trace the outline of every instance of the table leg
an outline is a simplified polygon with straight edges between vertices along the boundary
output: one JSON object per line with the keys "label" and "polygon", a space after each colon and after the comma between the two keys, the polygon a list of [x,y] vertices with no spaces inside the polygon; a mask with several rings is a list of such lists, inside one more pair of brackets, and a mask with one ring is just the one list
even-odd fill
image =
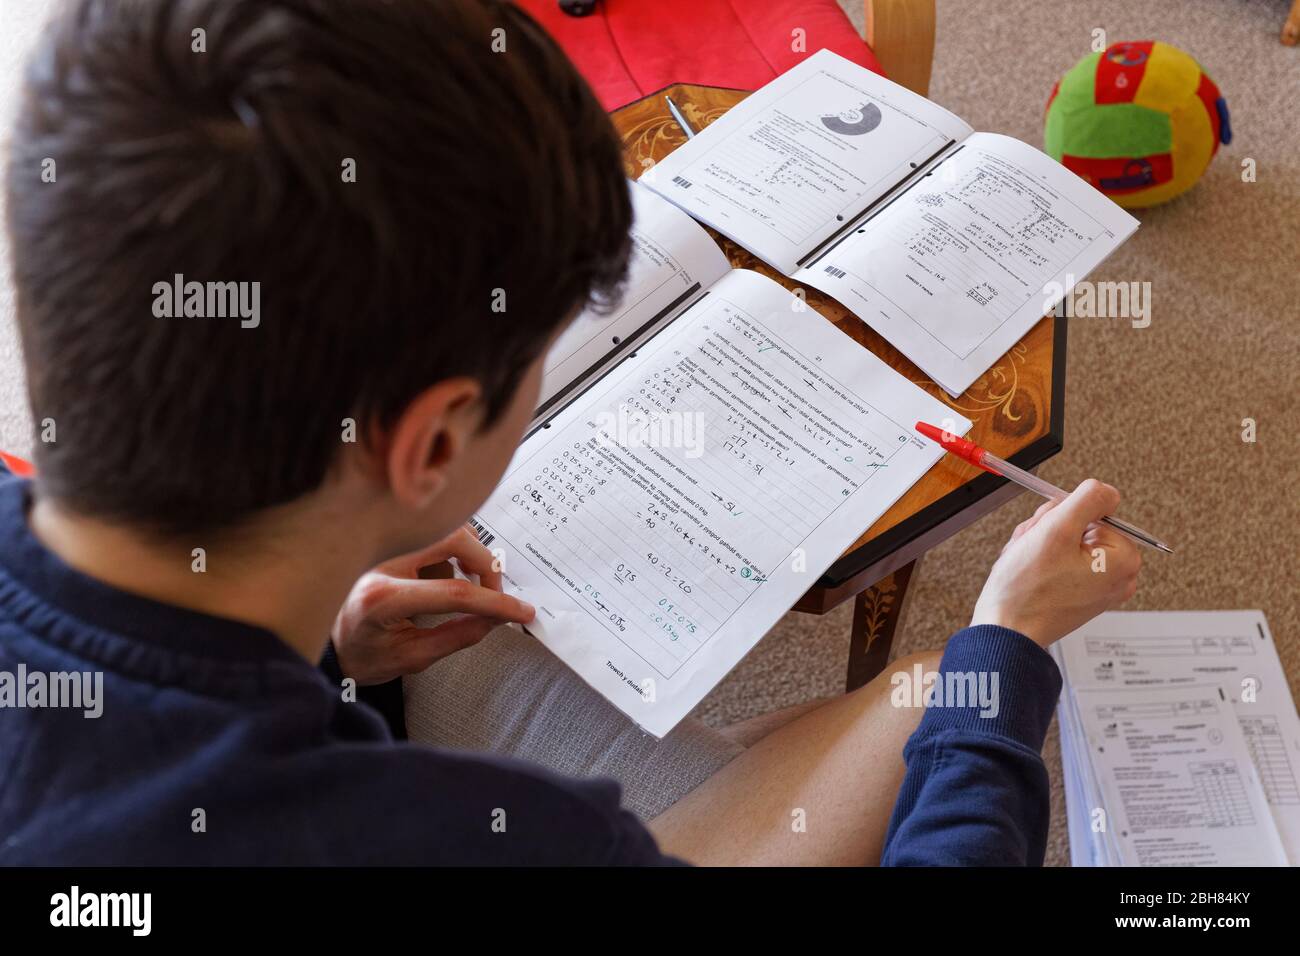
{"label": "table leg", "polygon": [[859,594],[855,599],[850,651],[846,679],[846,692],[862,686],[881,673],[887,664],[893,640],[900,625],[905,606],[909,583],[921,562],[918,558]]}

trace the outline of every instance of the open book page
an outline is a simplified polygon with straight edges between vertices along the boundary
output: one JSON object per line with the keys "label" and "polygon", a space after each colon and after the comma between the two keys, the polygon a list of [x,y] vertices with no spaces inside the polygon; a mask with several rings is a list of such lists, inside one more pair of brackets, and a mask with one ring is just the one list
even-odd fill
{"label": "open book page", "polygon": [[947,146],[972,132],[963,121],[930,101],[830,51],[822,49],[741,102],[647,172],[640,180],[703,222],[709,224],[786,275],[793,272],[801,261]]}
{"label": "open book page", "polygon": [[1214,681],[1227,691],[1289,860],[1300,863],[1300,720],[1272,637],[1262,611],[1185,612],[1111,612],[1098,617],[1056,645],[1054,651],[1071,688],[1083,690],[1159,688]]}
{"label": "open book page", "polygon": [[590,308],[578,316],[555,342],[544,361],[544,377],[538,408],[545,410],[572,387],[579,387],[619,352],[619,346],[654,328],[656,322],[669,319],[676,309],[731,270],[727,257],[704,229],[677,208],[633,181],[629,185],[635,218],[631,232],[632,253],[622,299],[615,310],[603,316]]}
{"label": "open book page", "polygon": [[1118,847],[1118,863],[1125,866],[1254,866],[1287,865],[1287,858],[1226,688],[1213,683],[1158,688],[1092,689],[1075,691],[1090,759],[1096,764],[1107,811],[1107,825]]}
{"label": "open book page", "polygon": [[1136,229],[1138,221],[1081,179],[1039,151],[1010,137],[976,132],[926,175],[797,274],[796,278],[837,298],[954,396],[963,392]]}
{"label": "open book page", "polygon": [[954,419],[962,432],[970,423],[898,375],[779,285],[751,271],[730,272],[705,296],[524,442],[497,489],[474,517],[482,541],[501,556],[506,587],[539,608],[529,631],[649,733],[663,736],[690,711],[866,528],[934,464],[943,451],[913,435],[915,421]]}

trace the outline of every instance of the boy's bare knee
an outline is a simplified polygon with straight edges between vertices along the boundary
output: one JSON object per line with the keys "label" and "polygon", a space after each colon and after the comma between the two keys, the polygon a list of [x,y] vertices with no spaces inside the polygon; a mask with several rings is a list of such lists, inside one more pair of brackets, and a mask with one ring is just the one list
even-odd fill
{"label": "boy's bare knee", "polygon": [[881,731],[898,737],[900,750],[926,712],[923,704],[924,678],[937,670],[944,650],[924,650],[892,661],[864,689],[871,688],[876,721],[880,721]]}
{"label": "boy's bare knee", "polygon": [[933,649],[915,653],[899,658],[887,665],[883,674],[890,674],[902,671],[913,673],[916,664],[921,664],[923,673],[937,670],[943,653],[942,649]]}
{"label": "boy's bare knee", "polygon": [[917,705],[917,695],[914,688],[924,676],[937,670],[942,654],[941,649],[909,654],[890,663],[878,676],[855,692],[863,705],[861,713],[877,733],[897,736],[902,745],[919,724],[925,708]]}

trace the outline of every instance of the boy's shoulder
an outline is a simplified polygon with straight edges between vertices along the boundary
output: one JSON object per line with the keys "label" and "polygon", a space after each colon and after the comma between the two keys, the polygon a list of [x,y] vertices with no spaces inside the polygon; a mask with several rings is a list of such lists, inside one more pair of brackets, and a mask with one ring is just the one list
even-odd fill
{"label": "boy's shoulder", "polygon": [[[263,673],[261,698],[239,685],[208,682],[199,690],[177,669],[170,685],[105,668],[95,697],[101,712],[29,707],[0,709],[0,763],[17,768],[0,807],[0,863],[108,865],[335,865],[594,864],[663,862],[652,836],[634,816],[620,806],[620,788],[614,780],[573,780],[517,760],[392,740],[380,716],[363,703],[342,701],[332,686],[305,663],[295,675]],[[0,671],[88,675],[93,663],[59,654],[22,628],[0,607]]]}
{"label": "boy's shoulder", "polygon": [[394,741],[379,714],[364,703],[344,700],[337,685],[268,631],[148,601],[87,579],[43,549],[26,528],[23,482],[0,476],[0,768],[0,864],[503,864],[660,862],[652,836],[620,803],[619,785],[609,780],[574,780],[515,760]]}
{"label": "boy's shoulder", "polygon": [[[24,765],[0,818],[13,835],[0,849],[0,863],[107,865],[498,865],[664,863],[648,830],[620,804],[620,788],[612,779],[570,780],[529,764],[485,754],[459,753],[385,738],[379,718],[363,704],[338,704],[345,716],[270,704],[251,714],[190,723],[184,706],[164,714],[148,704],[135,714],[121,696],[115,708],[75,736],[54,726],[72,722],[66,714],[0,712],[0,750]],[[310,741],[312,725],[325,730]],[[123,692],[110,681],[105,693]]]}
{"label": "boy's shoulder", "polygon": [[517,760],[395,742],[378,714],[362,702],[343,700],[338,686],[269,632],[148,601],[89,580],[45,551],[26,528],[24,481],[0,475],[0,703],[0,764],[13,771],[0,784],[0,864],[601,864],[662,861],[648,830],[619,804],[619,786],[611,780],[572,780]]}
{"label": "boy's shoulder", "polygon": [[620,806],[620,785],[609,779],[581,780],[559,776],[533,764],[486,754],[452,752],[415,743],[400,742],[361,748],[343,748],[329,758],[331,767],[319,770],[320,782],[333,792],[329,800],[312,799],[314,816],[327,827],[335,817],[353,822],[355,831],[340,834],[330,855],[344,858],[339,861],[408,864],[603,864],[664,862],[652,836],[635,816]]}

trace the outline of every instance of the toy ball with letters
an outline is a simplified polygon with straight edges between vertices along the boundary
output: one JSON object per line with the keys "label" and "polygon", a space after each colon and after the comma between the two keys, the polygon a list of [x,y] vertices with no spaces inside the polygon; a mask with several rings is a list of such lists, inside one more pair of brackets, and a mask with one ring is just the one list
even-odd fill
{"label": "toy ball with letters", "polygon": [[1048,101],[1045,124],[1045,152],[1124,207],[1145,207],[1166,201],[1188,190],[1202,174],[1220,145],[1231,142],[1228,108],[1216,85],[1191,56],[1172,45],[1154,41],[1117,43],[1083,58],[1057,83]]}

